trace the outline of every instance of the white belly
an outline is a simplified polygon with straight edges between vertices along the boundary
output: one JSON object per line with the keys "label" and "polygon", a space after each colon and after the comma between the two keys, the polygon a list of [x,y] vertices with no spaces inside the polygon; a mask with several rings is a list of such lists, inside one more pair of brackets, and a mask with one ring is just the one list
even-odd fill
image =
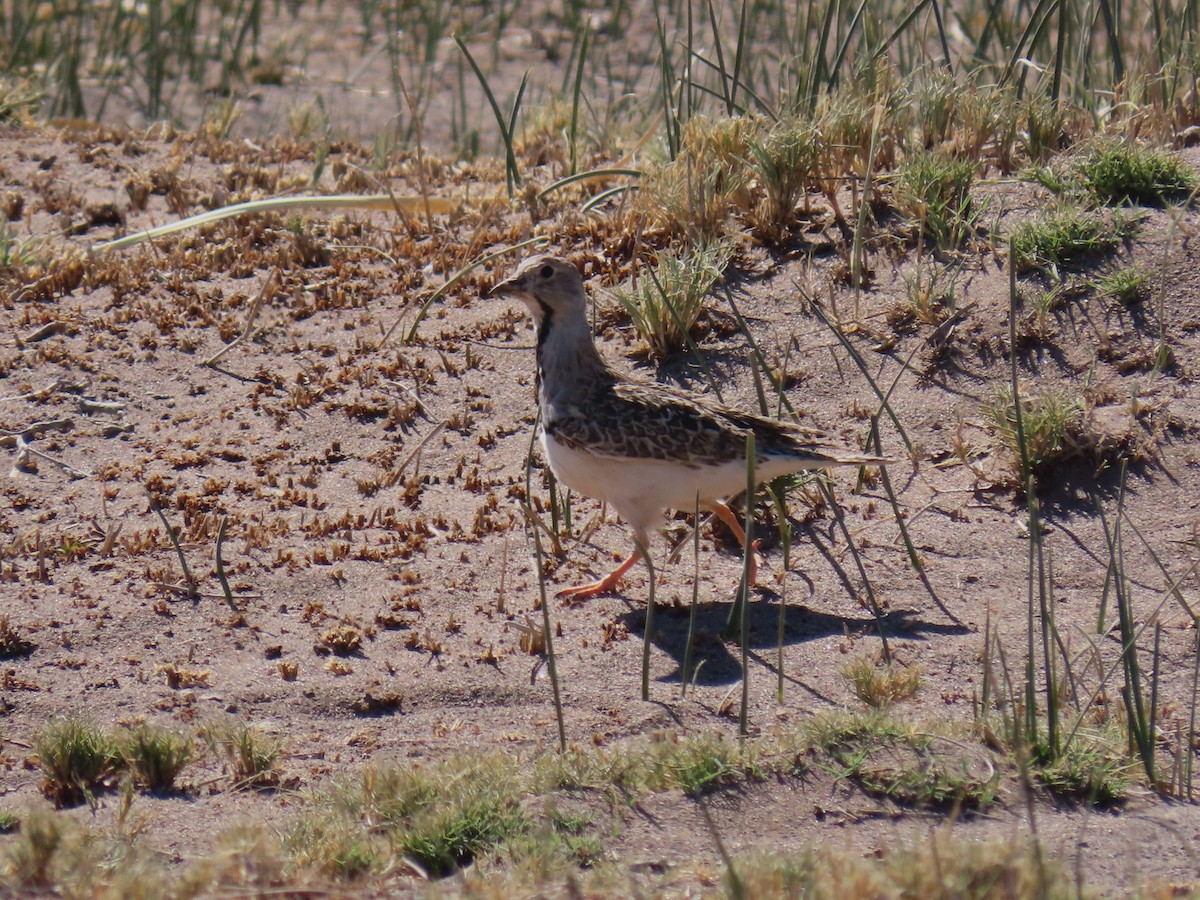
{"label": "white belly", "polygon": [[[725,499],[746,490],[747,476],[744,461],[734,461],[717,465],[687,466],[680,463],[648,459],[622,459],[600,456],[550,440],[543,433],[542,444],[547,459],[556,479],[581,495],[606,501],[634,527],[650,528],[664,509],[691,511],[698,501],[702,507],[709,501]],[[789,464],[779,460],[766,462],[756,473],[756,479],[761,482],[799,469],[793,461]]]}

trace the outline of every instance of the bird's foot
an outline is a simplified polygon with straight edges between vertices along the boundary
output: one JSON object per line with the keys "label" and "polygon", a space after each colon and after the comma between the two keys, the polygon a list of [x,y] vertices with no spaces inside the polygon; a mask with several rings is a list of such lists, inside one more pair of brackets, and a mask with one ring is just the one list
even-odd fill
{"label": "bird's foot", "polygon": [[600,580],[572,588],[568,588],[558,592],[557,596],[567,602],[582,600],[604,594],[614,593],[623,577],[638,560],[641,555],[640,551],[636,550],[615,569]]}
{"label": "bird's foot", "polygon": [[580,601],[607,594],[615,593],[619,584],[621,577],[615,573],[611,574],[599,580],[582,585],[561,590],[556,595],[559,599],[569,603]]}

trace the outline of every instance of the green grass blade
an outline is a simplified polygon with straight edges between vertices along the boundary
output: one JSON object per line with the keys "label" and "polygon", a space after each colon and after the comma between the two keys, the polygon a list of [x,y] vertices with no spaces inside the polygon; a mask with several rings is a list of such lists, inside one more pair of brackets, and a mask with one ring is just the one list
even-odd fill
{"label": "green grass blade", "polygon": [[750,45],[749,34],[749,19],[750,5],[749,0],[743,0],[740,12],[738,33],[732,77],[730,85],[730,106],[736,106],[736,95],[741,82],[741,75],[746,54]]}
{"label": "green grass blade", "polygon": [[592,197],[580,207],[580,212],[587,212],[601,205],[611,199],[629,191],[639,191],[638,185],[619,185],[600,192]]}
{"label": "green grass blade", "polygon": [[554,182],[539,192],[538,199],[543,200],[553,193],[573,184],[595,179],[605,179],[617,177],[641,178],[642,173],[639,169],[625,168],[607,168],[592,170],[580,173],[573,173]]}
{"label": "green grass blade", "polygon": [[[882,58],[892,46],[910,26],[915,19],[932,0],[920,0],[904,17],[893,30],[887,39],[873,52],[873,58],[877,60]],[[949,62],[947,48],[947,63]]]}
{"label": "green grass blade", "polygon": [[913,445],[894,410],[870,373],[865,361],[854,346],[816,303],[814,299],[808,296],[798,284],[795,285],[808,300],[811,308],[819,320],[831,331],[862,373],[872,390],[880,400],[888,417],[892,422],[905,446],[907,452],[911,455],[913,451]]}
{"label": "green grass blade", "polygon": [[861,23],[868,0],[861,0],[851,20],[831,66],[828,81],[828,87],[832,88],[838,83],[840,70],[849,52],[849,49],[855,34]]}
{"label": "green grass blade", "polygon": [[693,551],[693,567],[692,594],[689,612],[688,629],[681,668],[681,698],[686,700],[688,684],[692,676],[692,656],[694,647],[699,587],[699,561],[701,521],[700,516],[699,493],[695,499],[692,535]]}
{"label": "green grass blade", "polygon": [[672,161],[677,157],[681,146],[681,128],[678,112],[673,102],[674,86],[677,80],[674,72],[669,48],[659,6],[659,0],[655,0],[654,7],[657,34],[660,52],[661,92],[669,156]]}
{"label": "green grass blade", "polygon": [[882,646],[882,655],[884,663],[890,663],[892,658],[885,626],[885,617],[876,597],[870,580],[858,549],[854,543],[842,511],[835,498],[828,482],[822,479],[818,482],[836,522],[846,542],[862,581],[869,606],[875,619]]}
{"label": "green grass blade", "polygon": [[1035,34],[1039,33],[1043,24],[1048,17],[1052,6],[1059,4],[1062,0],[1039,0],[1037,7],[1031,15],[1019,40],[1013,48],[1007,64],[999,80],[998,85],[1002,86],[1006,84],[1025,53],[1026,48]]}
{"label": "green grass blade", "polygon": [[519,185],[521,181],[513,147],[513,137],[509,123],[515,120],[520,99],[523,93],[528,76],[528,71],[523,79],[507,123],[486,77],[460,36],[455,34],[454,39],[477,78],[494,115],[505,148],[506,170],[506,178],[509,197],[513,195],[515,185]]}
{"label": "green grass blade", "polygon": [[570,173],[574,174],[577,170],[578,156],[578,146],[577,137],[584,67],[588,52],[591,30],[590,19],[587,19],[580,40],[579,56],[575,74],[572,95],[572,110],[570,128]]}
{"label": "green grass blade", "polygon": [[[735,88],[731,88],[729,75],[727,74],[721,37],[714,0],[708,0],[706,5],[712,32],[713,48],[717,58],[716,69],[720,80],[721,92],[719,96],[724,102],[727,115],[732,117],[735,113],[734,98]],[[745,3],[743,3],[743,11],[745,8]]]}

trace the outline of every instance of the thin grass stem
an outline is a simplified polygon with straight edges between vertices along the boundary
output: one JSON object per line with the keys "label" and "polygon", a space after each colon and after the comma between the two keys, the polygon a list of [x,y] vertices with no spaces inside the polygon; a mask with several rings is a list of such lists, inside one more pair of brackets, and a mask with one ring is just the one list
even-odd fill
{"label": "thin grass stem", "polygon": [[650,665],[652,644],[654,639],[655,595],[657,578],[649,547],[644,544],[640,539],[635,538],[636,545],[641,552],[649,573],[649,582],[643,650],[641,689],[642,700],[647,702],[650,698]]}
{"label": "thin grass stem", "polygon": [[747,429],[745,446],[747,479],[742,576],[738,594],[740,606],[739,636],[742,670],[741,700],[739,715],[739,734],[743,739],[749,734],[748,721],[749,693],[749,602],[753,586],[751,576],[754,565],[754,499],[757,487],[756,468],[757,455],[754,430]]}
{"label": "thin grass stem", "polygon": [[151,507],[163,523],[167,535],[174,548],[180,562],[186,588],[186,595],[190,600],[197,601],[200,597],[197,583],[192,574],[176,532],[171,526],[153,493],[147,487],[146,491]]}
{"label": "thin grass stem", "polygon": [[560,752],[566,752],[567,746],[564,716],[557,671],[556,658],[553,643],[553,631],[550,617],[543,557],[543,551],[537,519],[530,505],[527,501],[522,507],[524,512],[529,531],[532,535],[535,549],[535,558],[543,623],[547,669],[551,684],[558,731]]}
{"label": "thin grass stem", "polygon": [[694,526],[692,530],[693,563],[692,593],[689,614],[688,628],[681,670],[681,698],[686,699],[688,685],[692,674],[691,670],[698,602],[699,584],[700,516],[699,495],[697,493],[694,510]]}
{"label": "thin grass stem", "polygon": [[222,516],[217,532],[214,551],[216,575],[221,586],[227,603],[235,613],[239,613],[225,570],[222,555],[222,547],[227,532],[228,516]]}

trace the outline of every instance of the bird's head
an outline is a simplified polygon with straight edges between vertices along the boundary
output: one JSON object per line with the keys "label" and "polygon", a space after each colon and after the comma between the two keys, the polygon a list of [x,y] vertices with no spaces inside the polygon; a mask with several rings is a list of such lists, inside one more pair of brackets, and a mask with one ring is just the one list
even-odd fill
{"label": "bird's head", "polygon": [[489,292],[489,296],[511,296],[524,302],[539,326],[548,319],[584,319],[586,314],[586,296],[584,292],[582,275],[576,266],[562,259],[547,255],[539,255],[523,261],[512,275],[496,284]]}

